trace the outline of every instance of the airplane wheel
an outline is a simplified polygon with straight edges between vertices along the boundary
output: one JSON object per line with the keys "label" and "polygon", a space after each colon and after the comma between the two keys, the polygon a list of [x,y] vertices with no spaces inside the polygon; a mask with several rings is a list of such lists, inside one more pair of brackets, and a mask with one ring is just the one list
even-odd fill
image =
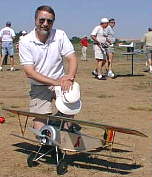
{"label": "airplane wheel", "polygon": [[57,174],[60,175],[64,175],[67,171],[67,164],[63,159],[61,160],[60,160],[57,166]]}
{"label": "airplane wheel", "polygon": [[28,156],[27,161],[28,167],[34,167],[38,165],[39,163],[36,161],[34,161],[36,154],[34,153],[32,153]]}

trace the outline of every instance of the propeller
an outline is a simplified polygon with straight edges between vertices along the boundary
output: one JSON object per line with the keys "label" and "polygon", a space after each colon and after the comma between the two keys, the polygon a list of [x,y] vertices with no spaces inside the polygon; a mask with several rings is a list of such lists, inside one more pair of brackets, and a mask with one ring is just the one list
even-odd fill
{"label": "propeller", "polygon": [[[59,147],[59,143],[58,142],[54,140],[50,137],[44,134],[41,134],[40,130],[29,127],[28,129],[34,134],[39,137],[40,137],[40,142],[47,145],[53,145],[51,144],[58,145]],[[50,142],[52,143],[49,143]]]}

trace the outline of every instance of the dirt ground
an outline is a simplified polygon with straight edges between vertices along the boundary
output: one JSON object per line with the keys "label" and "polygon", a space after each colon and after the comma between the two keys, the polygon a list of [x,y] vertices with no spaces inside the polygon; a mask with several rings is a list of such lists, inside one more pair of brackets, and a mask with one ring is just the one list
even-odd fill
{"label": "dirt ground", "polygon": [[[83,105],[80,113],[76,117],[77,119],[90,121],[139,130],[148,136],[148,138],[144,138],[136,136],[118,133],[116,133],[116,142],[124,144],[129,146],[122,146],[115,144],[113,147],[113,152],[103,150],[97,154],[92,155],[82,154],[78,155],[75,154],[69,155],[70,162],[68,165],[68,172],[63,176],[72,177],[88,176],[101,177],[151,177],[152,175],[151,169],[152,157],[152,114],[151,116],[152,106],[151,104],[152,74],[143,72],[145,65],[145,61],[143,57],[139,58],[135,55],[134,70],[135,76],[131,77],[127,74],[131,74],[131,60],[124,57],[120,56],[115,58],[114,67],[115,74],[116,73],[120,76],[113,80],[109,78],[105,81],[96,80],[91,74],[91,72],[95,66],[95,59],[89,57],[87,61],[79,61],[79,65],[78,74],[76,80],[81,85],[81,97]],[[30,151],[36,148],[36,144],[15,137],[9,134],[15,133],[20,135],[19,127],[17,117],[12,114],[1,110],[0,115],[5,116],[6,122],[0,125],[0,177],[50,177],[57,177],[55,163],[50,160],[40,162],[39,166],[31,168],[27,166],[26,160]],[[0,109],[4,106],[7,107],[22,110],[27,110],[29,97],[28,96],[29,87],[28,82],[20,66],[16,66],[17,70],[13,72],[8,71],[9,65],[6,65],[4,71],[0,73],[0,78],[1,82],[0,87]],[[85,131],[98,137],[102,136],[104,130],[86,127],[85,126]],[[22,118],[23,121],[26,120]]]}

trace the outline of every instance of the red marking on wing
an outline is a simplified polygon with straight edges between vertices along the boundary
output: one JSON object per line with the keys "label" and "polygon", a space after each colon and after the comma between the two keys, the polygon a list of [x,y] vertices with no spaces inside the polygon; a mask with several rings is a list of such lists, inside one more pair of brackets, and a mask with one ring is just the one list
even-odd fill
{"label": "red marking on wing", "polygon": [[74,147],[79,147],[80,145],[80,141],[81,137],[80,135],[77,139],[76,143],[75,143]]}

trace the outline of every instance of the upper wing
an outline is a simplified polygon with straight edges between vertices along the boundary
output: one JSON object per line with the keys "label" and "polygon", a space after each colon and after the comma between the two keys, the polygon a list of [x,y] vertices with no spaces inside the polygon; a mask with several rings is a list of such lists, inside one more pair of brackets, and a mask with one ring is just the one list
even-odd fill
{"label": "upper wing", "polygon": [[47,118],[48,114],[41,114],[33,113],[25,111],[14,110],[14,109],[3,108],[3,110],[11,112],[15,114],[20,115],[32,117],[43,118]]}
{"label": "upper wing", "polygon": [[2,109],[10,112],[11,112],[15,114],[27,116],[32,117],[44,118],[48,118],[54,120],[52,119],[67,121],[74,123],[75,123],[87,126],[95,127],[104,129],[108,129],[118,132],[128,134],[130,134],[143,137],[148,137],[148,136],[139,131],[127,128],[125,128],[113,126],[102,124],[92,122],[88,121],[78,120],[71,118],[69,118],[61,116],[50,115],[46,114],[42,114],[32,113],[24,111],[20,111],[11,109],[4,108]]}
{"label": "upper wing", "polygon": [[148,136],[136,130],[131,129],[127,128],[125,128],[113,126],[102,124],[92,122],[88,121],[78,120],[70,118],[69,118],[58,116],[49,115],[50,118],[53,119],[55,118],[56,119],[67,121],[69,121],[73,123],[77,123],[79,124],[93,127],[105,129],[109,129],[114,131],[122,133],[135,135],[144,137],[148,137]]}

